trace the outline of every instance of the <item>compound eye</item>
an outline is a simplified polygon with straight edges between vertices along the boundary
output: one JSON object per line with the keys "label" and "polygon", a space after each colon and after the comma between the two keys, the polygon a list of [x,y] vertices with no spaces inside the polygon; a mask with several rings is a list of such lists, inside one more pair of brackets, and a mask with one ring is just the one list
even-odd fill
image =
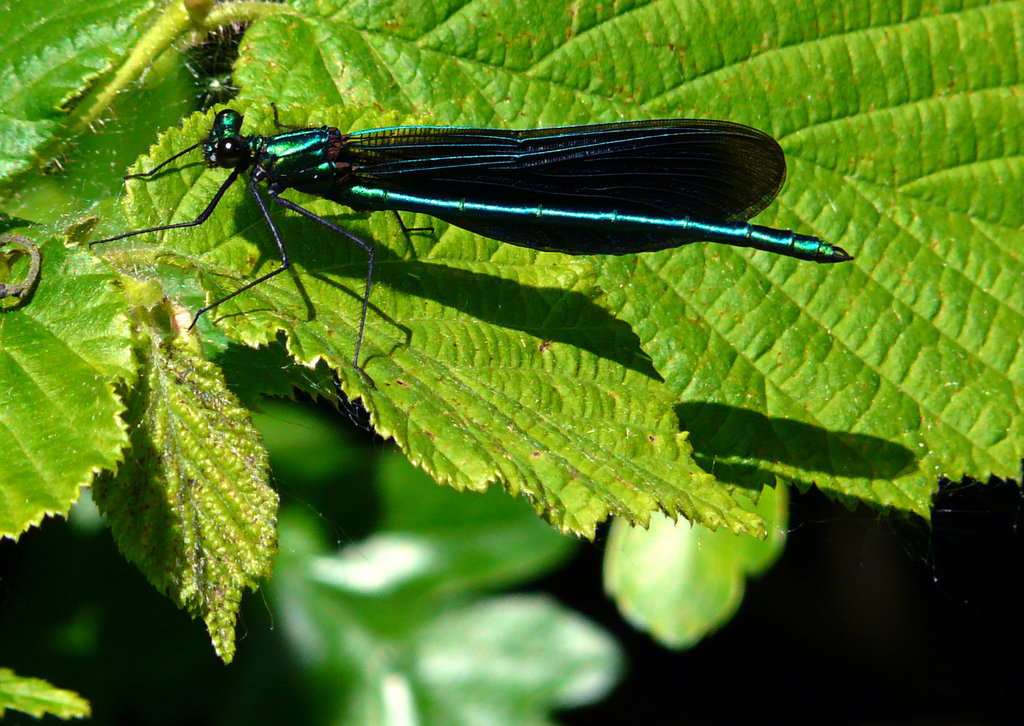
{"label": "compound eye", "polygon": [[225,168],[233,168],[248,160],[248,151],[247,146],[242,140],[235,138],[221,139],[216,145],[214,154],[212,158],[217,166]]}

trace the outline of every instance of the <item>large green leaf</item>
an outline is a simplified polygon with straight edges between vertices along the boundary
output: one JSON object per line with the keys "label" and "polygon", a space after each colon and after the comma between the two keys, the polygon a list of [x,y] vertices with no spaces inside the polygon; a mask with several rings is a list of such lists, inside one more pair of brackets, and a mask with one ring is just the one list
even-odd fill
{"label": "large green leaf", "polygon": [[702,246],[631,259],[601,260],[596,283],[608,294],[601,306],[630,322],[678,401],[684,425],[693,432],[699,458],[725,480],[755,486],[772,472],[835,494],[926,515],[938,475],[1014,475],[1024,449],[1024,359],[1017,354],[1024,310],[1020,158],[1024,137],[1017,90],[1024,61],[1024,4],[946,1],[938,4],[733,2],[572,3],[567,2],[297,3],[304,16],[258,23],[249,33],[237,74],[245,101],[374,103],[428,114],[438,122],[490,123],[515,126],[659,116],[721,117],[756,125],[779,138],[787,153],[791,176],[779,202],[758,220],[817,234],[857,255],[854,263],[826,269],[761,253]]}

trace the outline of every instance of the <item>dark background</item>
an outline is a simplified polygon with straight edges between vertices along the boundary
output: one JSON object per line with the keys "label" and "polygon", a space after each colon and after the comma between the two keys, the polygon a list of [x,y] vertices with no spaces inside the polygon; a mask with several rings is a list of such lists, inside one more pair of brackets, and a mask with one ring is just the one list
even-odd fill
{"label": "dark background", "polygon": [[[815,491],[792,494],[791,532],[782,559],[761,578],[751,581],[737,617],[690,651],[669,652],[624,621],[602,590],[601,568],[604,530],[568,566],[525,589],[546,591],[612,632],[628,654],[629,672],[610,698],[601,704],[557,715],[564,724],[681,723],[708,724],[1014,724],[1024,722],[1019,705],[1024,644],[1019,581],[1024,571],[1024,539],[1021,535],[1021,494],[1016,482],[942,483],[932,524],[860,508],[852,512]],[[25,534],[19,543],[0,541],[0,665],[77,690],[93,700],[95,723],[138,724],[217,723],[313,723],[316,719],[294,695],[266,700],[252,684],[270,683],[283,693],[302,694],[298,670],[289,668],[289,655],[274,631],[273,612],[259,594],[247,596],[241,615],[239,659],[228,668],[215,661],[202,623],[192,622],[122,560],[105,529],[85,536],[61,520],[51,520]],[[77,619],[96,621],[83,629],[66,623],[69,599],[81,604]],[[379,441],[354,432],[369,456],[383,447]],[[36,721],[10,713],[4,724]],[[75,643],[82,633],[97,633],[95,642]],[[287,504],[293,485],[279,482]],[[108,563],[98,578],[95,562]],[[338,530],[359,537],[343,523]]]}
{"label": "dark background", "polygon": [[545,583],[565,602],[597,619],[614,632],[631,656],[632,672],[608,702],[564,715],[567,724],[657,723],[858,724],[1024,724],[1022,701],[1024,638],[1021,580],[1024,570],[1021,493],[1017,482],[942,482],[931,527],[922,521],[882,515],[863,507],[852,513],[816,491],[792,496],[792,528],[782,559],[759,580],[751,581],[739,613],[730,623],[689,652],[671,653],[619,620],[612,602],[600,597],[600,550],[592,547],[575,562],[567,579],[557,575]]}

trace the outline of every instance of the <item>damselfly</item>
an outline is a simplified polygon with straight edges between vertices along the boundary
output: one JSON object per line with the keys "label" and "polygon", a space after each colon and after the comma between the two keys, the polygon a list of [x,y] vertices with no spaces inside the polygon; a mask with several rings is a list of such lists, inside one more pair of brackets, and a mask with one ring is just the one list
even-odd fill
{"label": "damselfly", "polygon": [[367,252],[369,260],[353,363],[357,371],[373,276],[374,246],[336,224],[280,196],[291,188],[362,210],[390,210],[427,214],[490,238],[530,248],[579,255],[623,254],[659,250],[704,241],[758,249],[824,264],[852,259],[843,249],[814,237],[746,223],[774,199],[785,181],[786,165],[782,147],[767,134],[743,125],[717,120],[672,119],[524,130],[424,126],[390,127],[345,133],[334,127],[301,128],[281,125],[274,106],[275,124],[288,130],[269,136],[241,134],[243,115],[231,109],[218,112],[208,137],[147,171],[125,178],[151,178],[168,164],[201,146],[207,165],[232,170],[204,210],[192,221],[135,230],[92,243],[96,244],[147,233],[203,225],[225,193],[243,172],[248,172],[248,187],[271,231],[280,252],[281,265],[199,310],[191,322],[225,301],[283,272],[290,264],[285,244],[257,186],[264,182],[269,198],[345,237]]}

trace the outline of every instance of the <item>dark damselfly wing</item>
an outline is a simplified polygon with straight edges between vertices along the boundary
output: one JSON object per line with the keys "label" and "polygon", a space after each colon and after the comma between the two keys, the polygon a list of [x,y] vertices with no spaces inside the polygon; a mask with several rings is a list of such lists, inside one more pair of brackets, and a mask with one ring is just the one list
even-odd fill
{"label": "dark damselfly wing", "polygon": [[[495,129],[448,127],[398,127],[351,133],[344,138],[342,157],[354,165],[354,183],[407,193],[524,207],[560,207],[581,211],[670,216],[722,221],[746,221],[761,211],[775,198],[785,181],[786,167],[783,151],[771,136],[750,127],[723,121],[678,119],[591,125],[519,131]],[[579,231],[521,220],[511,223],[461,217],[446,221],[494,238],[538,248],[572,251]],[[588,235],[608,236],[607,245],[615,246],[617,238],[633,251],[663,247],[666,234],[656,232],[628,233],[590,229]]]}
{"label": "dark damselfly wing", "polygon": [[782,188],[786,170],[784,155],[777,142],[765,133],[739,124],[710,120],[661,120],[518,131],[449,127],[402,127],[349,134],[342,144],[353,160],[359,182],[410,193],[439,194],[529,206],[545,203],[590,211],[608,211],[618,201],[620,211],[644,215],[655,213],[732,221],[748,220],[766,207]]}

